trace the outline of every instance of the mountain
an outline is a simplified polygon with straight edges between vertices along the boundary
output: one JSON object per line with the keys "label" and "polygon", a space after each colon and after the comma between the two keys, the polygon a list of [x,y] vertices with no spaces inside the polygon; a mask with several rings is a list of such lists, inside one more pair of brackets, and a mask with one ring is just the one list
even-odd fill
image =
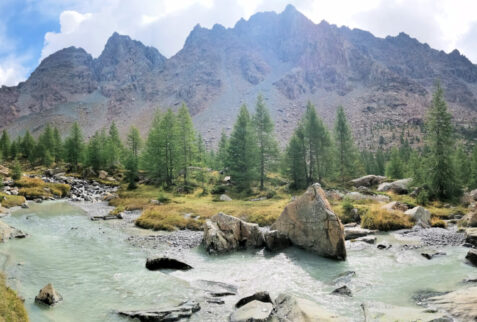
{"label": "mountain", "polygon": [[262,93],[276,123],[277,136],[285,143],[303,112],[308,100],[315,104],[319,113],[331,128],[337,106],[343,105],[352,125],[354,133],[361,147],[375,147],[379,144],[389,145],[400,137],[407,138],[413,144],[419,144],[426,110],[429,105],[435,83],[438,79],[443,87],[456,124],[462,133],[472,131],[477,123],[477,66],[456,50],[448,54],[435,50],[404,33],[394,37],[378,38],[366,31],[335,26],[323,21],[316,25],[290,5],[282,13],[267,12],[257,13],[247,21],[242,19],[231,29],[215,24],[211,30],[198,25],[191,31],[182,49],[168,60],[156,50],[128,37],[114,33],[107,42],[101,55],[95,59],[81,48],[70,47],[59,51],[44,59],[28,80],[13,87],[1,87],[0,92],[0,128],[6,128],[14,134],[22,134],[27,128],[37,133],[48,123],[56,124],[65,133],[76,119],[89,134],[115,120],[123,134],[132,123],[145,133],[157,108],[176,108],[183,102],[189,106],[196,126],[210,145],[215,144],[223,128],[230,131],[240,105],[244,103],[252,110],[258,93]]}

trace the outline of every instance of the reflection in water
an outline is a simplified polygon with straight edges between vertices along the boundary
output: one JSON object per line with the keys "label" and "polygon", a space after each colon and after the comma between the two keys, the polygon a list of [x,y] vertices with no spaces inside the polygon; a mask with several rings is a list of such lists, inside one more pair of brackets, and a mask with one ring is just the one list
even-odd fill
{"label": "reflection in water", "polygon": [[[11,241],[0,245],[0,261],[10,278],[8,283],[23,296],[32,321],[124,321],[113,312],[119,309],[144,309],[176,304],[180,301],[201,296],[200,290],[192,288],[188,283],[199,279],[225,282],[239,286],[238,297],[225,297],[226,305],[213,307],[218,312],[229,312],[239,297],[258,291],[267,290],[275,297],[281,292],[290,292],[313,299],[352,321],[362,319],[361,303],[365,303],[370,313],[383,312],[396,318],[412,318],[415,314],[432,318],[413,302],[412,295],[423,289],[446,291],[456,289],[464,278],[472,277],[473,269],[462,261],[465,255],[465,249],[461,247],[450,247],[443,249],[448,255],[430,261],[419,255],[424,249],[400,251],[398,245],[404,242],[395,239],[392,235],[379,235],[378,240],[385,239],[397,246],[382,251],[371,245],[350,248],[347,262],[338,262],[321,258],[295,248],[273,255],[263,251],[239,252],[222,256],[208,256],[201,248],[182,251],[175,255],[195,268],[191,271],[170,273],[152,272],[145,269],[145,260],[150,251],[133,247],[126,242],[127,236],[123,231],[111,227],[109,222],[92,222],[84,215],[84,211],[66,202],[47,202],[29,209],[19,210],[13,215],[2,220],[30,234],[29,238]],[[34,304],[34,298],[40,289],[50,281],[63,296],[65,301],[52,309],[44,308]],[[338,285],[332,282],[338,275],[348,271],[355,271],[357,275],[346,280],[353,293],[353,298],[329,295]],[[194,315],[194,320],[206,319],[204,311]]]}

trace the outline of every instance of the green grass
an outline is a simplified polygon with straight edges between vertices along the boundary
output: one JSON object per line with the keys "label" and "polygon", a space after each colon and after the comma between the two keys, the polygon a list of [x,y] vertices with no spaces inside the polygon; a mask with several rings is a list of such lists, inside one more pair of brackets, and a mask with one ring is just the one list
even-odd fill
{"label": "green grass", "polygon": [[17,206],[21,206],[24,202],[25,204],[26,200],[24,196],[20,196],[8,195],[0,192],[0,197],[1,203],[0,201],[1,206],[7,208],[11,208]]}
{"label": "green grass", "polygon": [[4,275],[0,273],[0,321],[11,322],[25,322],[29,321],[29,319],[26,310],[22,301],[16,294],[13,290],[6,286],[5,281]]}
{"label": "green grass", "polygon": [[413,222],[410,220],[409,216],[403,214],[397,211],[392,211],[392,212],[382,208],[382,205],[378,204],[370,207],[366,213],[362,216],[361,221],[361,227],[369,229],[376,229],[381,231],[385,231],[396,230],[406,228],[410,228],[413,226]]}
{"label": "green grass", "polygon": [[68,195],[70,191],[71,187],[67,184],[55,183],[47,183],[39,178],[34,178],[24,177],[19,180],[15,181],[16,186],[20,187],[19,194],[29,199],[42,198],[47,198],[53,195],[60,197],[64,197]]}

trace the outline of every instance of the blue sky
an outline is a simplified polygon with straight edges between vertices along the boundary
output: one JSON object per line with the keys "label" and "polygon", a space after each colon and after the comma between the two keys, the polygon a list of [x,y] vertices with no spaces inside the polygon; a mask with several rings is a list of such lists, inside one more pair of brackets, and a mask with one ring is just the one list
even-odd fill
{"label": "blue sky", "polygon": [[70,46],[82,47],[95,57],[100,54],[108,37],[115,31],[132,37],[156,48],[168,58],[181,48],[188,34],[197,23],[209,28],[216,22],[230,28],[242,17],[248,19],[254,12],[271,10],[281,12],[289,2],[316,23],[324,19],[331,23],[368,30],[380,37],[395,35],[403,31],[435,48],[450,52],[456,47],[476,64],[477,60],[477,1],[472,0],[314,0],[113,0],[0,0],[0,85],[14,85],[26,79],[43,58],[60,49]]}

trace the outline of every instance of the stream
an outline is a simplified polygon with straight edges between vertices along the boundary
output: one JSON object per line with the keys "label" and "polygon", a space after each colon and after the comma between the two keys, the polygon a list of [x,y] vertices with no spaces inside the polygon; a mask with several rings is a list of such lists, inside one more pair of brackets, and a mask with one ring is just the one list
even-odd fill
{"label": "stream", "polygon": [[[374,245],[347,242],[348,258],[343,262],[328,260],[293,247],[281,253],[271,254],[263,250],[237,252],[221,256],[208,256],[201,247],[190,248],[174,248],[161,241],[152,247],[149,243],[140,248],[127,239],[131,236],[144,236],[170,233],[142,230],[118,220],[106,221],[90,221],[89,216],[111,209],[102,203],[90,204],[83,207],[64,201],[50,201],[40,204],[31,203],[29,209],[18,209],[1,220],[29,234],[28,238],[0,243],[0,269],[6,271],[9,285],[23,297],[32,322],[55,321],[129,321],[117,314],[118,310],[150,309],[165,306],[172,306],[189,299],[200,299],[205,291],[196,285],[198,280],[218,281],[238,286],[238,295],[223,297],[224,304],[201,304],[202,309],[191,317],[191,321],[227,321],[235,303],[242,297],[258,291],[268,291],[274,299],[279,293],[287,292],[311,299],[350,321],[364,321],[363,303],[365,307],[368,321],[401,321],[418,320],[427,321],[443,315],[442,313],[426,313],[425,308],[417,305],[413,296],[424,290],[444,292],[463,287],[462,280],[476,277],[475,269],[463,261],[467,249],[461,246],[427,247],[404,250],[400,245],[418,243],[415,239],[384,233],[378,235],[378,242],[386,241],[394,246],[382,251]],[[193,266],[192,271],[150,272],[145,267],[146,257],[161,254],[173,256]],[[40,289],[50,282],[65,300],[50,309],[33,302]],[[346,271],[356,271],[356,276],[344,280],[353,293],[353,297],[330,295],[331,291],[344,284],[333,280]],[[446,255],[429,260],[423,257],[421,252],[445,251]]]}

